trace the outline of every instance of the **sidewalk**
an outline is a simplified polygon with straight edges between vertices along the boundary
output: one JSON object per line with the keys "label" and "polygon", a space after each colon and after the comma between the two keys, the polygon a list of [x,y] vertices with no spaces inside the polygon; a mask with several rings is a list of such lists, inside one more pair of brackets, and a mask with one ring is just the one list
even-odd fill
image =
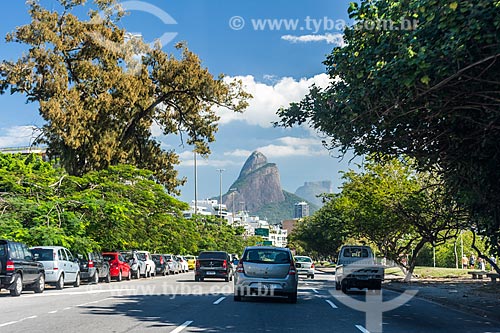
{"label": "sidewalk", "polygon": [[[425,299],[462,311],[478,315],[485,318],[500,322],[500,282],[492,283],[489,279],[479,280],[474,280],[471,278],[452,278],[430,279],[416,279],[409,283],[402,282],[400,278],[386,277],[383,286],[384,289],[400,292],[407,290],[418,290],[417,297]],[[318,267],[317,270],[329,273],[334,274],[334,268],[324,268]]]}

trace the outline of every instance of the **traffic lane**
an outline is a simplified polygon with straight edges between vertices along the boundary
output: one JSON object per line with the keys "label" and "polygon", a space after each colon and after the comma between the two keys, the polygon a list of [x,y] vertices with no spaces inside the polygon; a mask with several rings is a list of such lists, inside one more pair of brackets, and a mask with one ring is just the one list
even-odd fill
{"label": "traffic lane", "polygon": [[[406,332],[411,333],[432,332],[454,332],[473,333],[496,332],[500,333],[500,324],[472,314],[468,314],[418,297],[413,297],[410,301],[382,314],[382,326],[383,332]],[[364,302],[366,301],[365,291],[350,290],[346,295],[334,289],[329,289],[329,292],[337,302],[340,308],[350,307],[343,304],[343,299],[350,298]],[[375,309],[381,308],[402,294],[387,290],[382,290],[381,299],[384,303],[375,306]],[[365,327],[370,327],[364,318]],[[365,316],[365,312],[361,312]]]}
{"label": "traffic lane", "polygon": [[[402,331],[411,333],[428,332],[454,332],[473,333],[496,332],[500,333],[500,323],[489,320],[473,314],[470,314],[447,307],[421,298],[415,297],[408,303],[394,310],[387,312],[384,316],[384,331],[389,333]],[[385,295],[384,300],[392,298],[400,293],[387,290],[383,290]]]}
{"label": "traffic lane", "polygon": [[186,322],[183,318],[196,318],[205,312],[208,305],[212,305],[214,296],[220,298],[220,294],[208,294],[221,290],[232,290],[231,284],[223,281],[215,281],[211,283],[196,283],[192,280],[181,276],[170,277],[126,282],[125,284],[136,285],[131,290],[114,292],[110,297],[81,304],[75,304],[80,301],[81,293],[72,295],[73,306],[58,305],[55,310],[43,311],[35,315],[24,315],[22,319],[4,323],[8,325],[0,327],[0,332],[44,332],[56,330],[60,332],[72,332],[79,331],[96,332],[111,331],[115,332],[172,331],[178,330]]}
{"label": "traffic lane", "polygon": [[[271,331],[278,332],[290,330],[298,331],[323,332],[331,329],[331,320],[337,310],[324,300],[325,293],[318,288],[314,290],[304,283],[300,284],[298,304],[288,304],[286,299],[248,298],[243,302],[234,303],[232,289],[230,293],[213,293],[232,287],[232,283],[213,280],[196,283],[183,278],[175,280],[174,287],[178,290],[178,294],[172,293],[161,294],[162,288],[158,280],[144,281],[145,286],[137,289],[134,294],[117,295],[91,303],[78,306],[63,308],[55,312],[24,320],[7,327],[7,332],[29,331],[34,332],[44,332],[55,329],[65,332],[81,331],[94,332],[110,331],[121,332],[164,331],[177,332],[198,332],[202,330],[208,332],[218,332],[222,331],[235,332]],[[347,310],[343,317],[345,321],[334,325],[343,332],[359,332],[350,321],[362,322],[362,316]],[[351,316],[356,316],[355,321]]]}
{"label": "traffic lane", "polygon": [[[33,323],[35,319],[40,318],[47,319],[47,315],[58,318],[62,314],[62,322],[67,322],[68,311],[105,301],[119,295],[124,295],[153,294],[156,292],[168,292],[176,289],[177,280],[183,276],[181,275],[158,278],[152,278],[128,281],[106,283],[83,285],[77,288],[73,287],[66,287],[62,290],[57,290],[53,287],[49,287],[41,294],[35,294],[31,292],[25,292],[19,297],[12,297],[7,294],[0,294],[0,303],[2,307],[0,314],[0,332],[9,331],[18,332],[21,327],[27,331],[37,330],[40,327]],[[59,321],[56,320],[55,322],[41,327],[50,327]],[[52,328],[58,329],[58,326]]]}

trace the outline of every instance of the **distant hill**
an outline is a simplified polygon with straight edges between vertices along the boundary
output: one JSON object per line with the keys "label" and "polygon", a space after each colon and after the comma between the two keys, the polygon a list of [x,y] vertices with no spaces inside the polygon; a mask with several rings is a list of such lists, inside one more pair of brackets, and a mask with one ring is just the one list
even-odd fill
{"label": "distant hill", "polygon": [[301,197],[314,204],[318,206],[323,206],[322,199],[317,197],[318,195],[326,193],[333,193],[332,185],[331,181],[326,180],[326,181],[309,182],[305,182],[303,186],[299,187],[295,192],[295,195]]}
{"label": "distant hill", "polygon": [[[256,150],[250,156],[243,165],[238,178],[230,187],[232,190],[223,195],[222,201],[230,211],[234,202],[238,210],[243,207],[252,215],[257,215],[262,219],[266,219],[269,223],[274,224],[279,223],[283,220],[293,218],[294,208],[295,203],[308,200],[291,193],[284,191],[281,186],[278,167],[273,163],[268,163],[266,156]],[[315,211],[318,207],[310,203],[310,211]]]}

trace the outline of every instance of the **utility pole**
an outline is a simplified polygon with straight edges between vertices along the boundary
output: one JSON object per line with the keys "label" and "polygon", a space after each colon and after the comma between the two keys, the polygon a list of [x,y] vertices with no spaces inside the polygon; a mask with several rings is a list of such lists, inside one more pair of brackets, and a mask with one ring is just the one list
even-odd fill
{"label": "utility pole", "polygon": [[222,218],[222,172],[226,170],[224,169],[217,169],[220,175],[220,194],[219,211],[219,217]]}
{"label": "utility pole", "polygon": [[194,202],[195,200],[194,208],[195,206],[194,213],[196,216],[197,212],[197,154],[195,149],[194,151]]}
{"label": "utility pole", "polygon": [[238,189],[236,188],[230,188],[232,200],[232,211],[233,221],[234,223],[235,213],[235,205],[234,198],[235,194]]}

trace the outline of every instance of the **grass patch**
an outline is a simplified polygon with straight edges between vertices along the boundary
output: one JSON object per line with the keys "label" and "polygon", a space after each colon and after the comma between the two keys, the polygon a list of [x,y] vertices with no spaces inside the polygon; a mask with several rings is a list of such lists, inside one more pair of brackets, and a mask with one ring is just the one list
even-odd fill
{"label": "grass patch", "polygon": [[[469,270],[465,269],[446,268],[436,267],[429,267],[417,266],[414,271],[414,275],[416,275],[422,278],[448,278],[467,277]],[[385,270],[385,274],[388,274],[400,276],[404,276],[403,272],[397,267],[392,267]]]}

